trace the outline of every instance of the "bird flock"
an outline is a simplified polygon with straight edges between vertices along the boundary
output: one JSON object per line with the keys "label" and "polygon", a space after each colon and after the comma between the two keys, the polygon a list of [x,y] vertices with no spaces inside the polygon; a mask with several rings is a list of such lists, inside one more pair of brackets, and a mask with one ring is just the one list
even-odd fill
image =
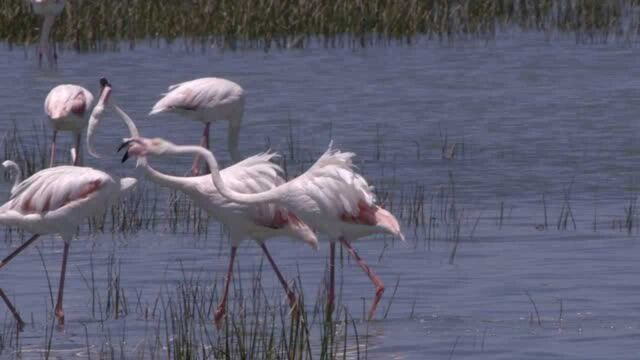
{"label": "bird flock", "polygon": [[[199,145],[177,145],[161,138],[144,138],[139,132],[133,120],[120,108],[111,101],[112,85],[106,78],[100,78],[100,91],[96,105],[92,107],[94,98],[90,91],[78,85],[65,84],[54,87],[45,98],[44,109],[53,130],[49,167],[22,181],[19,165],[8,159],[1,164],[10,173],[13,183],[8,201],[0,207],[0,224],[24,229],[34,235],[0,261],[0,269],[41,236],[49,234],[59,235],[64,244],[55,314],[60,325],[64,324],[63,300],[65,276],[70,244],[77,228],[89,217],[102,213],[124,193],[133,188],[137,181],[130,177],[118,179],[101,170],[83,166],[81,134],[86,130],[86,148],[90,155],[101,158],[92,144],[105,110],[114,110],[127,126],[129,133],[117,150],[123,152],[122,162],[133,157],[146,179],[160,186],[177,190],[183,193],[229,231],[231,251],[221,299],[214,314],[214,323],[219,327],[225,314],[228,291],[238,247],[243,240],[252,239],[260,246],[283,288],[292,309],[298,307],[297,297],[267,248],[266,239],[286,237],[318,249],[318,236],[324,236],[329,242],[329,274],[327,288],[327,315],[334,311],[336,243],[342,245],[373,283],[376,290],[367,315],[371,320],[384,291],[384,284],[351,245],[352,241],[374,234],[388,234],[405,240],[396,217],[377,203],[373,190],[364,177],[355,170],[352,161],[355,154],[334,149],[330,143],[328,148],[306,172],[289,181],[285,179],[281,168],[272,161],[278,155],[270,151],[243,158],[239,150],[239,137],[245,105],[245,95],[241,86],[229,80],[210,77],[197,79],[170,86],[167,93],[151,108],[150,115],[172,112],[203,123],[204,129]],[[38,48],[39,62],[45,55],[50,62],[58,61],[55,51],[49,47],[47,39],[55,17],[64,7],[64,0],[30,0],[35,12],[45,17]],[[234,164],[221,170],[209,146],[210,124],[228,120],[228,150]],[[190,176],[176,176],[163,173],[149,165],[149,158],[177,156],[183,154],[194,156]],[[58,131],[71,132],[74,141],[68,165],[55,165],[55,145]],[[0,296],[22,329],[24,323],[17,309],[0,287]]]}

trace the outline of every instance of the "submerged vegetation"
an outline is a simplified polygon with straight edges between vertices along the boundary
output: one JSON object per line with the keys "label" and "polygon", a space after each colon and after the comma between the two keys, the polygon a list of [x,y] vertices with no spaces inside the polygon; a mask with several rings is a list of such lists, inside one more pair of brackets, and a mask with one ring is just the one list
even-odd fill
{"label": "submerged vegetation", "polygon": [[[580,35],[579,40],[608,39],[611,35],[628,39],[638,32],[639,24],[638,0],[430,0],[394,1],[384,0],[362,1],[326,0],[294,1],[290,0],[255,1],[251,0],[201,0],[179,1],[145,0],[99,1],[67,0],[67,6],[54,27],[53,37],[77,50],[84,51],[105,49],[119,41],[128,41],[132,47],[141,39],[165,39],[169,41],[179,38],[191,40],[193,46],[213,44],[220,47],[233,49],[239,47],[281,48],[304,47],[309,38],[316,38],[325,46],[366,46],[391,40],[412,43],[419,34],[441,38],[470,37],[491,37],[501,28],[515,27],[534,30],[572,32]],[[0,5],[0,38],[11,44],[32,43],[36,41],[41,20],[30,11],[28,2],[21,0],[5,0]]]}

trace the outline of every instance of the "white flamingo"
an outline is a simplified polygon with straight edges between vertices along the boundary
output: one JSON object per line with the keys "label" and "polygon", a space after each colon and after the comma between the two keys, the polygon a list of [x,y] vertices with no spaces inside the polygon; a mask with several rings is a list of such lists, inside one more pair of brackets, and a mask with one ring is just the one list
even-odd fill
{"label": "white flamingo", "polygon": [[[86,167],[66,166],[59,166],[42,170],[23,181],[15,188],[9,201],[0,207],[0,224],[7,226],[15,226],[36,234],[10,254],[0,261],[0,268],[4,266],[40,236],[47,234],[58,234],[64,240],[64,247],[57,300],[55,308],[55,314],[60,324],[64,324],[63,297],[67,260],[71,240],[78,226],[88,217],[102,213],[121,193],[129,189],[137,182],[133,178],[123,178],[118,181],[102,171]],[[16,319],[21,329],[24,324],[19,314],[1,288],[0,295]]]}
{"label": "white flamingo", "polygon": [[[240,161],[241,157],[238,148],[240,130],[245,104],[245,95],[242,87],[231,81],[220,78],[209,77],[197,79],[170,86],[167,93],[152,108],[150,115],[166,112],[175,112],[189,117],[194,120],[204,123],[204,129],[201,140],[201,146],[209,149],[209,130],[212,122],[225,120],[229,122],[228,129],[228,150],[234,163]],[[192,175],[199,175],[199,156],[196,155],[192,167]]]}
{"label": "white flamingo", "polygon": [[[93,95],[86,89],[78,85],[66,84],[55,86],[45,98],[44,109],[50,121],[53,131],[53,135],[50,153],[50,158],[49,167],[53,167],[55,156],[56,140],[58,131],[68,131],[72,132],[75,138],[72,150],[72,161],[73,165],[82,165],[82,153],[80,149],[81,139],[81,133],[87,124],[87,116],[93,102]],[[106,101],[110,92],[110,85],[106,79],[102,78],[100,81],[101,90],[100,101]],[[99,103],[98,109],[105,107]]]}
{"label": "white flamingo", "polygon": [[243,193],[237,191],[235,186],[219,171],[217,161],[211,152],[199,146],[179,146],[162,139],[146,139],[135,136],[125,141],[130,150],[139,156],[181,154],[199,154],[205,158],[211,170],[211,177],[217,191],[223,196],[237,203],[254,204],[272,203],[288,209],[313,228],[328,235],[330,242],[330,273],[328,297],[328,315],[333,311],[335,272],[335,242],[339,241],[369,277],[376,289],[375,295],[368,313],[368,320],[372,318],[378,303],[384,291],[383,283],[360,257],[349,242],[371,234],[388,234],[397,236],[404,240],[398,221],[391,213],[376,204],[375,195],[365,179],[354,171],[351,159],[356,154],[342,152],[329,148],[307,172],[284,184],[261,193],[255,191]]}
{"label": "white flamingo", "polygon": [[16,162],[9,160],[5,160],[2,164],[3,167],[8,171],[9,171],[10,177],[12,178],[13,184],[10,193],[12,196],[15,192],[15,190],[22,179],[22,173],[20,168]]}
{"label": "white flamingo", "polygon": [[33,10],[36,14],[44,17],[41,27],[38,50],[39,64],[41,65],[43,53],[45,54],[49,63],[49,64],[57,63],[57,52],[55,46],[53,48],[53,52],[49,47],[49,42],[50,32],[56,17],[64,10],[65,0],[29,0]]}
{"label": "white flamingo", "polygon": [[[124,143],[120,149],[128,147],[123,158],[123,162],[130,156],[137,156],[137,166],[142,168],[146,177],[156,184],[181,191],[191,198],[197,206],[207,211],[209,215],[222,223],[230,231],[231,250],[228,269],[222,297],[214,316],[215,324],[220,327],[220,321],[225,313],[228,290],[232,274],[234,260],[238,246],[244,239],[254,239],[261,248],[271,265],[285,291],[291,307],[295,307],[296,299],[264,243],[269,238],[285,236],[305,243],[317,250],[317,237],[312,230],[292,213],[281,206],[270,204],[246,205],[230,201],[220,194],[207,175],[192,177],[180,177],[164,174],[152,168],[147,162],[145,148],[136,142]],[[257,193],[274,188],[284,183],[284,179],[280,175],[281,169],[271,161],[275,153],[264,153],[253,156],[220,171],[220,175],[231,189],[244,193]],[[139,139],[139,134],[132,120],[116,105],[115,109],[127,124],[132,137]]]}

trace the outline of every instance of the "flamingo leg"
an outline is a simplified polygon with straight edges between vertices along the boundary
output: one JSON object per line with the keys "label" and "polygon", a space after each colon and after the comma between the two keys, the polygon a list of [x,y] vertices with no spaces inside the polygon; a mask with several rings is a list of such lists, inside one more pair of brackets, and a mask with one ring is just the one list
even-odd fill
{"label": "flamingo leg", "polygon": [[271,265],[278,278],[281,283],[288,298],[290,307],[293,308],[296,302],[296,297],[293,291],[289,287],[287,283],[270,254],[266,247],[263,243],[260,243],[260,246]]}
{"label": "flamingo leg", "polygon": [[[210,123],[206,123],[203,132],[200,144],[200,146],[209,149],[210,147],[209,141]],[[194,159],[194,160],[191,171],[192,176],[198,176],[199,174],[199,167],[200,155],[196,155]],[[208,173],[209,172],[208,165],[207,168],[206,173]]]}
{"label": "flamingo leg", "polygon": [[81,133],[78,133],[74,135],[76,135],[74,152],[75,150],[75,156],[72,160],[73,162],[73,166],[80,166],[81,164],[81,148],[80,150],[81,144]]}
{"label": "flamingo leg", "polygon": [[[39,238],[39,234],[35,234],[28,240],[20,246],[10,254],[0,261],[0,268],[4,267],[8,263],[16,256],[30,245]],[[0,296],[7,306],[13,315],[17,322],[19,330],[22,330],[25,324],[15,307],[11,302],[2,289],[0,289]]]}
{"label": "flamingo leg", "polygon": [[51,145],[50,156],[49,167],[53,167],[55,156],[55,151],[57,134],[57,130],[54,130],[53,133],[52,143]]}
{"label": "flamingo leg", "polygon": [[229,286],[231,279],[232,279],[233,265],[237,249],[238,248],[232,245],[228,269],[226,278],[222,297],[220,303],[217,308],[214,315],[214,320],[216,327],[220,328],[220,322],[226,311],[226,304]]}
{"label": "flamingo leg", "polygon": [[55,315],[58,319],[59,325],[64,325],[64,313],[62,303],[63,305],[63,297],[65,280],[67,260],[69,252],[70,246],[69,241],[65,240],[64,248],[63,253],[63,258],[61,268],[57,301],[55,308]]}
{"label": "flamingo leg", "polygon": [[335,242],[330,242],[330,254],[329,259],[330,257],[329,270],[329,285],[327,299],[327,308],[326,312],[327,320],[330,320],[334,309],[335,287],[335,255],[336,249]]}
{"label": "flamingo leg", "polygon": [[353,247],[343,238],[341,238],[340,241],[342,245],[346,248],[351,256],[355,259],[357,263],[363,270],[367,275],[376,288],[376,292],[372,303],[368,313],[368,320],[372,319],[375,312],[377,306],[384,292],[384,286],[382,282],[379,278],[370,268],[360,257]]}

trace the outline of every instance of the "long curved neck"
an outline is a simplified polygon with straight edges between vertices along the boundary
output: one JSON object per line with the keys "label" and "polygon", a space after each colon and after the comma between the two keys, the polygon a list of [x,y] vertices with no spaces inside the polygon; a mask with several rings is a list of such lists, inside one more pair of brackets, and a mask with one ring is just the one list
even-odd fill
{"label": "long curved neck", "polygon": [[137,161],[137,166],[143,169],[145,177],[156,184],[165,187],[185,191],[191,189],[192,182],[189,178],[174,176],[166,174],[156,170],[149,165],[145,157],[140,157]]}
{"label": "long curved neck", "polygon": [[220,174],[217,161],[211,152],[199,146],[174,146],[171,152],[178,154],[198,154],[204,158],[210,169],[213,183],[219,192],[225,197],[232,201],[240,203],[251,204],[270,202],[274,202],[281,199],[286,191],[282,186],[277,187],[267,191],[255,194],[246,194],[237,192],[227,188]]}
{"label": "long curved neck", "polygon": [[20,168],[16,165],[16,166],[11,169],[13,169],[12,172],[13,184],[11,188],[11,192],[13,192],[21,182],[22,181],[22,177]]}
{"label": "long curved neck", "polygon": [[98,103],[94,107],[91,113],[87,130],[87,137],[86,141],[87,145],[87,149],[90,154],[98,159],[100,157],[97,153],[93,145],[93,139],[98,125],[105,110],[105,106],[108,102],[111,91],[111,87],[107,86],[102,89]]}

